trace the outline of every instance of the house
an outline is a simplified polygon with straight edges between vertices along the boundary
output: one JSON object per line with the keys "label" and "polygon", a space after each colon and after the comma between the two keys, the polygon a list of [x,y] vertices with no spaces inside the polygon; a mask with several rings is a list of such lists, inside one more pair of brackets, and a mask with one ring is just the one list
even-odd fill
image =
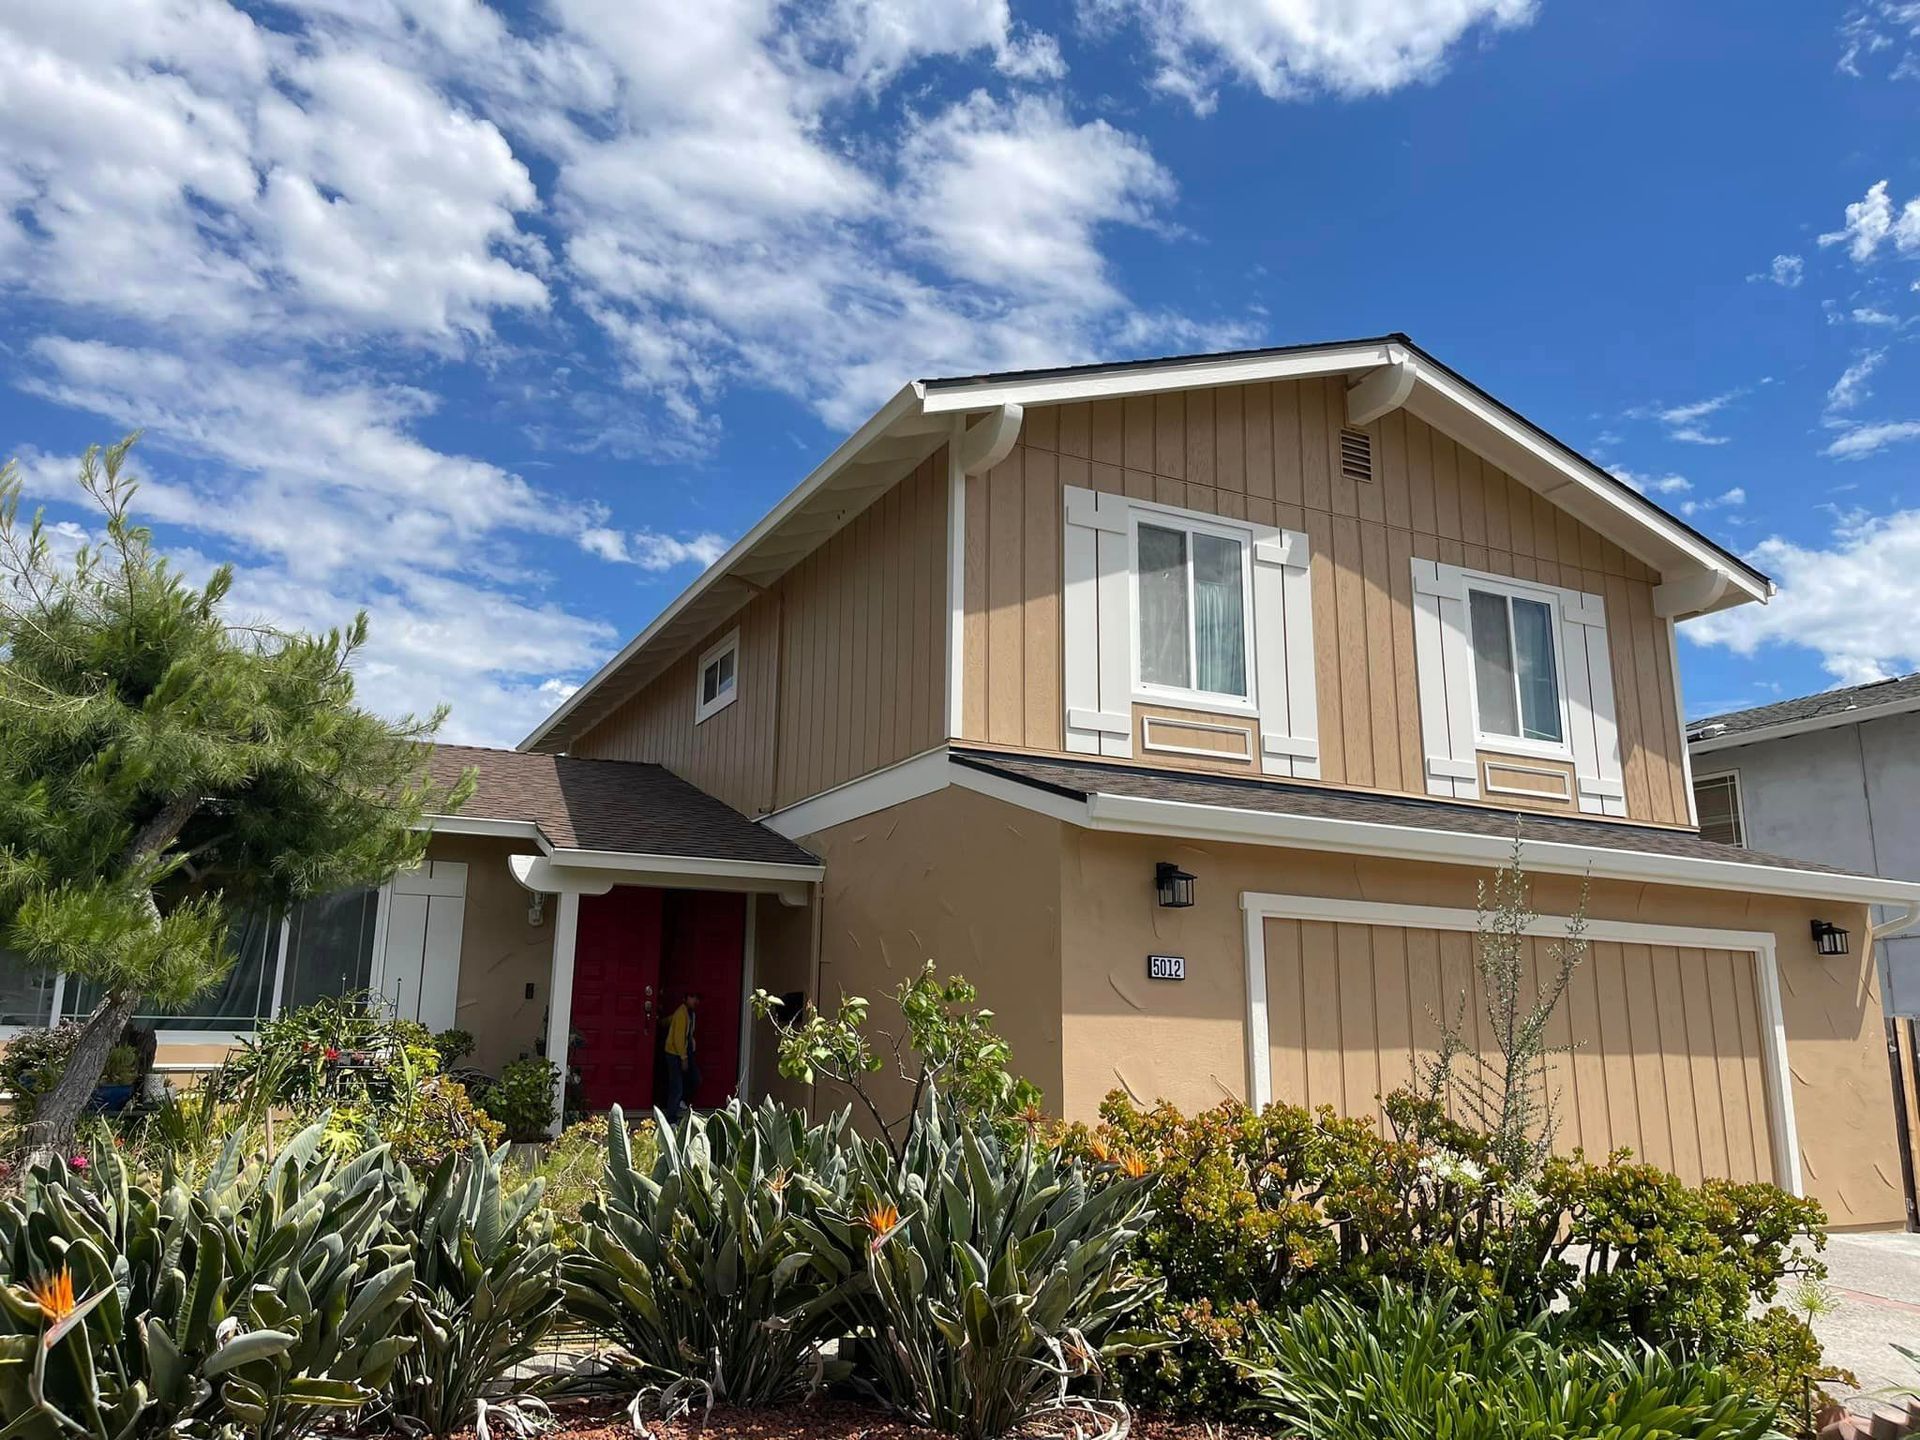
{"label": "house", "polygon": [[[1690,725],[1688,739],[1701,834],[1729,843],[1813,858],[1854,871],[1920,881],[1920,674],[1912,674],[1708,717]],[[1882,998],[1888,1017],[1920,1017],[1920,935],[1890,935],[1877,945]]]}
{"label": "house", "polygon": [[[1299,1100],[1366,1114],[1413,1073],[1472,974],[1476,885],[1521,842],[1544,947],[1584,902],[1592,948],[1556,1021],[1563,1147],[1626,1148],[1683,1174],[1767,1179],[1820,1198],[1842,1227],[1902,1223],[1875,975],[1875,905],[1898,925],[1920,913],[1920,883],[1758,853],[1698,831],[1673,638],[1677,621],[1771,595],[1767,578],[1398,335],[1331,344],[918,382],[906,385],[513,752],[441,751],[437,765],[480,770],[475,801],[437,828],[427,867],[374,894],[316,903],[261,939],[253,1006],[283,1003],[318,975],[365,978],[435,1025],[449,1018],[480,1037],[480,1063],[565,1048],[590,1105],[651,1099],[658,1016],[691,987],[702,991],[703,1100],[774,1085],[766,1029],[749,1024],[740,995],[751,985],[819,1000],[885,993],[928,958],[975,981],[1050,1107],[1085,1118],[1112,1088],[1195,1108],[1226,1098]],[[1815,947],[1816,923],[1846,941],[1838,955]]]}

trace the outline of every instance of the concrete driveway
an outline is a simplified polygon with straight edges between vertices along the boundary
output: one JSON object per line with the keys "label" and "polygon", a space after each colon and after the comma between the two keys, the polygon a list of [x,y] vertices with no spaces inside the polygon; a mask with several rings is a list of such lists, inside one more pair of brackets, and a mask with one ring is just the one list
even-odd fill
{"label": "concrete driveway", "polygon": [[1824,1256],[1829,1269],[1827,1285],[1834,1303],[1831,1312],[1814,1318],[1812,1325],[1823,1344],[1828,1362],[1854,1371],[1861,1381],[1860,1391],[1845,1398],[1849,1409],[1864,1415],[1875,1409],[1874,1393],[1894,1389],[1920,1389],[1920,1368],[1893,1349],[1896,1343],[1920,1352],[1920,1235],[1901,1233],[1863,1233],[1832,1235]]}

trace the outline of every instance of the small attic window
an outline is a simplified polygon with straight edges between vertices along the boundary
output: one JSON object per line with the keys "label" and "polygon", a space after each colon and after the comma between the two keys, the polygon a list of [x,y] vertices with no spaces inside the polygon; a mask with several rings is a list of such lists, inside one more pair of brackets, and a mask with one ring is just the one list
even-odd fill
{"label": "small attic window", "polygon": [[1369,433],[1359,430],[1344,427],[1340,433],[1340,472],[1345,479],[1361,482],[1371,482],[1374,478],[1372,441]]}
{"label": "small attic window", "polygon": [[700,659],[697,677],[695,724],[699,724],[730,705],[737,696],[739,632],[735,630],[707,650]]}

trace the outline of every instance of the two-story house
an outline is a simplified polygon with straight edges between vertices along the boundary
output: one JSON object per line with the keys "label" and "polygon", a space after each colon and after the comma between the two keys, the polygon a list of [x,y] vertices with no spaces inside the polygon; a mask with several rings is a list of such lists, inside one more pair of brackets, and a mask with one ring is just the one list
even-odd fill
{"label": "two-story house", "polygon": [[[1228,1097],[1324,1103],[1361,1115],[1414,1074],[1473,973],[1476,887],[1521,838],[1543,945],[1585,900],[1591,951],[1556,1019],[1562,1147],[1627,1148],[1684,1176],[1763,1178],[1820,1197],[1843,1227],[1903,1222],[1873,960],[1874,905],[1898,920],[1920,912],[1920,885],[1773,857],[1699,835],[1673,643],[1676,621],[1770,596],[1767,578],[1398,335],[1352,342],[909,383],[526,740],[518,752],[442,750],[437,764],[480,769],[478,796],[438,832],[428,867],[361,901],[322,965],[477,1034],[483,1065],[544,1043],[568,1051],[590,1105],[651,1100],[658,1016],[699,988],[706,1100],[773,1083],[765,1033],[747,1022],[745,990],[879,997],[928,958],[975,981],[1052,1110],[1085,1118],[1112,1088],[1194,1109]],[[293,916],[259,989],[295,994],[306,954]]]}

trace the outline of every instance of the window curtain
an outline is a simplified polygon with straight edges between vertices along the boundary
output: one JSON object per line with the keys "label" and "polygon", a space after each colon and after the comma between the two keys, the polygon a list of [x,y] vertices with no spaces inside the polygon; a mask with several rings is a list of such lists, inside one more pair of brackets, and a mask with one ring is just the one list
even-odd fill
{"label": "window curtain", "polygon": [[[263,910],[249,910],[236,917],[227,935],[227,948],[234,961],[224,978],[174,1014],[143,1013],[135,1016],[136,1022],[158,1030],[248,1030],[271,1010],[274,976],[278,961],[279,926],[276,917]],[[70,979],[64,998],[63,1014],[75,1018],[89,1015],[101,999],[99,990],[91,984]]]}
{"label": "window curtain", "polygon": [[55,977],[50,973],[29,965],[22,955],[0,947],[0,1026],[45,1026],[50,1019]]}
{"label": "window curtain", "polygon": [[1192,683],[1189,673],[1186,534],[1161,527],[1142,524],[1138,532],[1138,575],[1141,679],[1147,683],[1185,689]]}
{"label": "window curtain", "polygon": [[1558,742],[1562,737],[1551,608],[1539,602],[1517,599],[1512,602],[1516,667],[1524,732],[1526,738]]}
{"label": "window curtain", "polygon": [[1515,691],[1512,646],[1506,596],[1470,590],[1470,625],[1474,659],[1473,667],[1480,726],[1484,733],[1517,737],[1520,733]]}
{"label": "window curtain", "polygon": [[1236,540],[1196,532],[1194,539],[1195,688],[1211,693],[1240,696],[1247,694],[1245,667],[1245,640],[1241,546]]}

